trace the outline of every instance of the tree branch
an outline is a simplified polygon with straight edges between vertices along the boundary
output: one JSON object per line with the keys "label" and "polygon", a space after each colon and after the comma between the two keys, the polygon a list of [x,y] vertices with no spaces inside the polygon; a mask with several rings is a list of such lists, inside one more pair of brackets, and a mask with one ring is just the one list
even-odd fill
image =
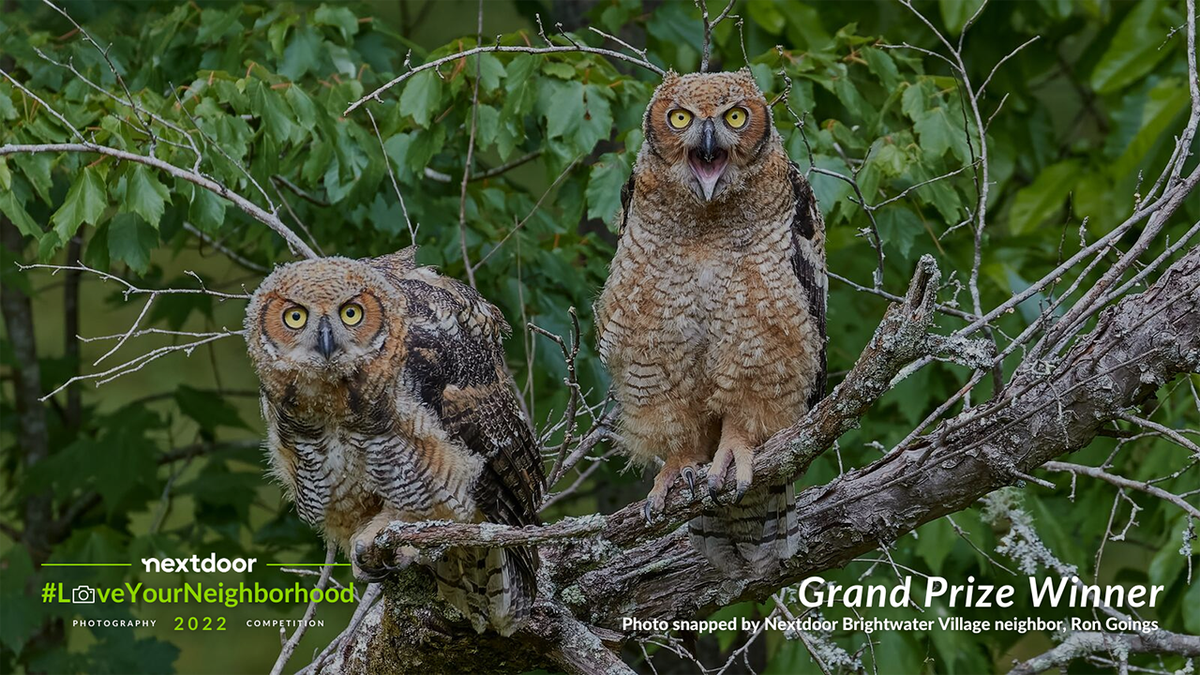
{"label": "tree branch", "polygon": [[549,45],[545,47],[537,47],[517,45],[501,45],[479,46],[427,62],[403,73],[349,105],[342,115],[347,116],[371,99],[382,103],[379,95],[419,73],[472,55],[484,53],[516,53],[541,54],[586,53],[600,55],[630,63],[653,72],[662,77],[666,72],[643,57],[634,57],[617,51],[589,46],[572,40],[570,45]]}
{"label": "tree branch", "polygon": [[1173,633],[1161,630],[1147,635],[1094,632],[1074,632],[1055,648],[1033,658],[1015,665],[1008,675],[1032,675],[1056,668],[1063,668],[1072,661],[1091,654],[1117,652],[1144,654],[1170,654],[1188,657],[1200,657],[1200,637]]}
{"label": "tree branch", "polygon": [[200,173],[178,167],[155,157],[141,155],[89,142],[79,143],[38,144],[33,145],[13,144],[0,146],[0,155],[48,153],[95,153],[149,166],[208,190],[230,201],[241,210],[269,227],[285,240],[292,251],[307,258],[318,258],[317,254],[279,219],[278,215],[267,211],[220,183]]}

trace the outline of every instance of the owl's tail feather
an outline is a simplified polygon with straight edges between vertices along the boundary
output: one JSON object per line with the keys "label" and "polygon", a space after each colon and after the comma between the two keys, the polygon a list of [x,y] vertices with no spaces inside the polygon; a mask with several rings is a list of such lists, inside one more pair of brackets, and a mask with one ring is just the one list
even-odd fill
{"label": "owl's tail feather", "polygon": [[698,516],[689,523],[689,533],[693,547],[721,571],[731,574],[743,572],[748,567],[758,574],[766,573],[796,554],[799,546],[799,530],[795,502],[794,484],[790,481],[785,484],[761,486],[749,491],[738,504],[718,508]]}
{"label": "owl's tail feather", "polygon": [[436,575],[440,594],[466,617],[479,633],[490,627],[502,635],[509,636],[521,627],[530,614],[536,592],[536,551],[528,548],[503,549],[457,548],[448,551],[436,565]]}

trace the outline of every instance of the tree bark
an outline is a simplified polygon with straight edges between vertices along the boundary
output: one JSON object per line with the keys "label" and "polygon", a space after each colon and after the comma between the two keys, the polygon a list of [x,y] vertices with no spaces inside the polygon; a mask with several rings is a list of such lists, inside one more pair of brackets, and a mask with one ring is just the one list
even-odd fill
{"label": "tree bark", "polygon": [[[474,670],[514,670],[542,666],[577,672],[623,672],[626,667],[600,643],[614,649],[630,636],[621,629],[621,618],[670,619],[699,617],[735,602],[762,599],[782,586],[846,563],[865,552],[893,542],[922,524],[967,507],[986,494],[1009,484],[1051,459],[1086,446],[1105,424],[1147,399],[1175,375],[1200,371],[1200,248],[1193,248],[1144,293],[1126,298],[1102,314],[1095,329],[1054,365],[1018,372],[999,397],[943,422],[931,433],[878,461],[797,495],[802,549],[783,569],[761,576],[725,577],[692,550],[680,525],[712,499],[674,495],[662,522],[646,525],[637,503],[607,517],[603,528],[577,527],[585,536],[540,546],[544,563],[538,611],[528,627],[512,639],[479,636],[454,618],[453,611],[432,596],[428,575],[415,571],[385,588],[386,600],[339,651],[327,670],[351,672],[407,672],[430,668],[455,671],[460,663]],[[903,364],[946,345],[945,339],[926,335],[937,274],[919,270],[905,303],[891,307],[875,338],[844,383],[801,422],[776,436],[758,451],[755,479],[798,475],[863,414]],[[441,539],[482,540],[477,526],[452,526]],[[468,662],[444,660],[471,652]],[[961,353],[974,347],[960,344],[952,348]]]}
{"label": "tree bark", "polygon": [[[13,382],[18,421],[17,440],[23,464],[27,469],[48,456],[48,429],[45,416],[45,407],[39,400],[41,393],[41,375],[38,361],[32,305],[29,298],[19,289],[4,283],[0,288],[0,308],[14,355]],[[34,562],[43,562],[49,554],[49,526],[52,520],[50,494],[46,493],[28,496],[24,506],[23,529],[23,542]],[[7,254],[16,259],[24,248],[24,239],[13,223],[6,217],[0,215],[0,239]]]}

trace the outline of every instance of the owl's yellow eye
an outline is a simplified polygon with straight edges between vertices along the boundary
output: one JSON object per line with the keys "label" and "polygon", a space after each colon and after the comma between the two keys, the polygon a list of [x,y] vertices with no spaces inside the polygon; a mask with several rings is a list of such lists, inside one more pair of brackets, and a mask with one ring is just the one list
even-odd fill
{"label": "owl's yellow eye", "polygon": [[308,313],[304,308],[296,306],[288,309],[283,314],[283,319],[285,324],[292,329],[300,329],[306,324]]}
{"label": "owl's yellow eye", "polygon": [[353,303],[349,303],[342,307],[340,314],[342,320],[345,325],[350,326],[356,325],[362,321],[364,314],[363,308],[359,304]]}
{"label": "owl's yellow eye", "polygon": [[687,127],[691,122],[693,118],[691,113],[682,109],[675,109],[668,114],[668,121],[671,127],[677,130],[681,130]]}
{"label": "owl's yellow eye", "polygon": [[727,111],[724,116],[725,121],[731,128],[738,129],[744,126],[748,119],[748,113],[744,108],[738,107],[734,107]]}

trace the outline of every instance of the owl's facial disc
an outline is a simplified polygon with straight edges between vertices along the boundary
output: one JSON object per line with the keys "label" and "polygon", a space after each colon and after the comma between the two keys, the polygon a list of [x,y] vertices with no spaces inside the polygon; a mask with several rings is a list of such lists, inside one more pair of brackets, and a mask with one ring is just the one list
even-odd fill
{"label": "owl's facial disc", "polygon": [[699,130],[699,144],[688,151],[688,163],[695,178],[705,201],[711,201],[715,194],[719,194],[718,187],[728,165],[729,154],[721,145],[718,139],[715,122],[711,118],[704,120]]}

